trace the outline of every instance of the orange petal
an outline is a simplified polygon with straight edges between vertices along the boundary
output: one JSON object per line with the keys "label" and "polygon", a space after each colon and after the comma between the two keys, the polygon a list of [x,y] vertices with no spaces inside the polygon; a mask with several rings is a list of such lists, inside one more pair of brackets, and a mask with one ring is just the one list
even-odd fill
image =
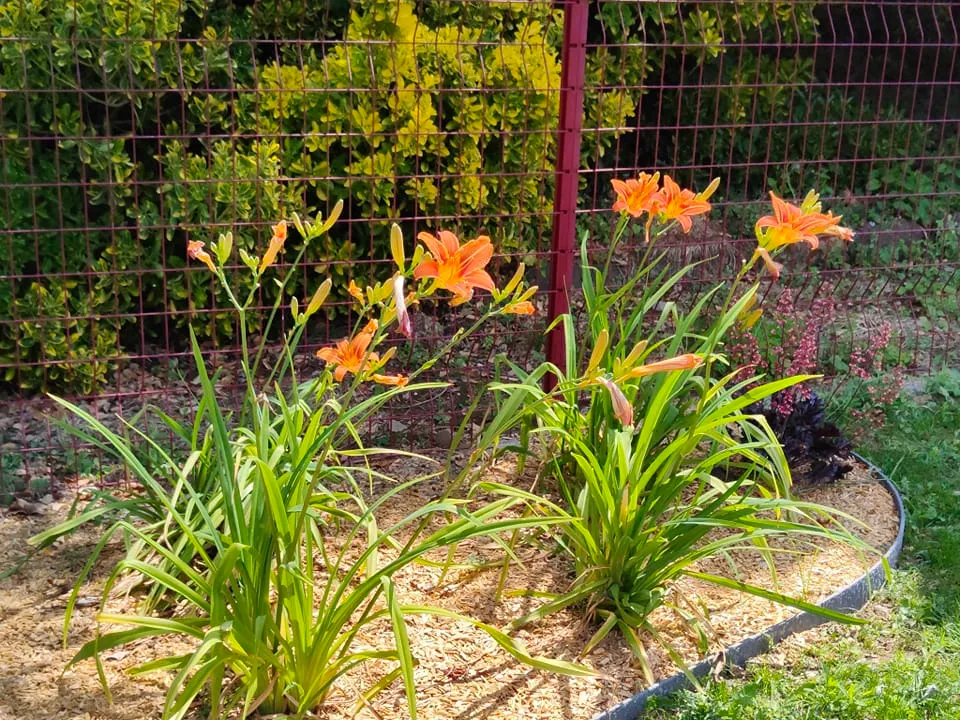
{"label": "orange petal", "polygon": [[317,349],[316,356],[328,363],[336,363],[340,355],[334,347],[325,347],[318,350]]}
{"label": "orange petal", "polygon": [[435,278],[439,276],[439,267],[437,262],[432,260],[422,260],[414,270],[414,278],[418,280],[424,278]]}
{"label": "orange petal", "polygon": [[466,275],[479,270],[486,266],[492,257],[494,248],[486,236],[482,236],[464,245],[461,251],[461,274]]}
{"label": "orange petal", "polygon": [[770,191],[770,195],[775,217],[778,223],[785,223],[788,219],[788,204],[780,198],[772,191]]}
{"label": "orange petal", "polygon": [[680,195],[681,193],[679,185],[668,175],[663,175],[663,184],[662,195],[667,202],[672,198]]}
{"label": "orange petal", "polygon": [[442,260],[446,258],[446,251],[443,243],[430,233],[422,232],[418,234],[418,238],[427,248],[435,260]]}
{"label": "orange petal", "polygon": [[495,289],[495,285],[490,275],[484,270],[477,270],[464,277],[464,281],[470,286],[480,288],[492,293]]}
{"label": "orange petal", "polygon": [[447,253],[447,257],[448,257],[456,253],[460,248],[460,244],[457,236],[453,233],[449,231],[439,231],[438,235]]}

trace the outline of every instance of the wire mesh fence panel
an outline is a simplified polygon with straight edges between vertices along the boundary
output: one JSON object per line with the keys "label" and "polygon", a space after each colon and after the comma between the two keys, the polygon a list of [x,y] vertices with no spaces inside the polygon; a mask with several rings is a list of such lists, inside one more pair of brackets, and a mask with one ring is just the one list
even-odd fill
{"label": "wire mesh fence panel", "polygon": [[722,181],[709,220],[696,222],[690,235],[675,231],[660,239],[675,264],[699,261],[690,281],[701,287],[733,276],[755,247],[754,222],[771,211],[767,191],[798,203],[810,188],[858,234],[854,243],[833,242],[812,253],[805,249],[789,254],[781,280],[764,288],[766,313],[755,333],[760,344],[743,341],[741,363],[761,359],[777,374],[812,370],[842,377],[870,373],[882,363],[924,373],[957,362],[957,305],[960,288],[958,226],[960,219],[960,96],[957,92],[960,7],[948,2],[763,1],[654,3],[605,0],[591,3],[588,35],[579,223],[600,250],[610,233],[611,180],[659,170],[686,186],[702,189],[716,176]]}
{"label": "wire mesh fence panel", "polygon": [[[560,11],[546,3],[427,2],[360,0],[326,3],[280,0],[250,3],[101,0],[82,2],[0,3],[0,202],[4,256],[0,280],[0,377],[3,381],[2,490],[45,489],[53,477],[101,473],[50,421],[46,391],[80,400],[101,418],[130,417],[149,402],[186,414],[194,404],[188,326],[221,368],[224,391],[236,384],[241,330],[225,296],[203,264],[187,261],[189,241],[213,242],[220,233],[233,232],[235,250],[228,271],[241,291],[253,289],[258,300],[246,331],[254,344],[279,291],[269,280],[256,288],[238,253],[260,254],[279,219],[327,214],[339,199],[345,203],[342,217],[322,243],[307,248],[302,272],[281,301],[283,312],[292,297],[307,297],[326,275],[334,279],[328,313],[311,325],[306,348],[311,351],[344,335],[354,318],[347,286],[389,277],[389,225],[399,223],[411,250],[419,231],[453,230],[464,240],[487,233],[497,248],[495,275],[508,278],[519,261],[544,269],[549,255],[561,42]],[[495,354],[509,347],[515,360],[530,361],[543,329],[543,316],[505,320],[433,373],[434,379],[458,378],[467,393],[476,388],[470,378],[490,377]],[[373,438],[391,435],[398,443],[428,440],[456,423],[465,398],[451,390],[395,407],[383,423],[367,429]],[[414,343],[400,347],[397,358],[412,363],[469,321],[469,311],[450,313],[428,306],[416,308]],[[292,230],[285,252],[287,261],[300,250],[300,237]],[[323,366],[311,353],[299,360],[305,373]]]}
{"label": "wire mesh fence panel", "polygon": [[[541,357],[548,312],[564,309],[571,271],[573,250],[586,230],[593,248],[602,249],[612,221],[610,180],[656,169],[699,189],[718,176],[722,183],[711,218],[660,239],[674,263],[701,260],[689,282],[699,287],[730,276],[753,248],[753,223],[767,211],[766,191],[794,200],[811,188],[859,234],[855,243],[790,255],[781,282],[765,286],[767,312],[755,344],[736,349],[746,361],[762,350],[781,373],[813,363],[828,374],[854,376],[877,361],[925,372],[956,362],[960,259],[959,8],[950,2],[762,1],[721,2],[376,0],[219,2],[158,0],[0,2],[0,207],[3,257],[0,269],[0,494],[46,491],[54,480],[82,476],[112,482],[113,470],[59,430],[46,391],[77,399],[101,418],[131,418],[148,403],[188,416],[195,402],[188,327],[218,366],[224,393],[236,385],[241,334],[257,344],[264,324],[280,293],[271,281],[254,288],[239,253],[261,254],[278,220],[327,214],[342,199],[345,211],[327,239],[306,249],[304,266],[281,301],[281,331],[289,325],[288,302],[308,296],[326,275],[334,279],[329,312],[312,321],[300,367],[306,374],[322,368],[312,351],[343,336],[355,318],[349,288],[389,276],[389,224],[399,222],[410,249],[418,232],[449,228],[464,239],[487,233],[498,250],[492,270],[504,280],[522,260],[540,280],[539,315],[501,322],[433,372],[433,379],[457,379],[459,387],[414,398],[365,429],[376,442],[445,444],[501,351],[528,365]],[[227,231],[235,238],[229,272],[239,286],[256,294],[256,310],[244,329],[205,267],[186,258],[188,241],[210,243]],[[414,342],[398,344],[398,360],[413,365],[470,320],[469,309],[452,312],[416,307]],[[292,230],[283,258],[289,261],[303,246]],[[622,252],[616,268],[625,275],[636,258]]]}

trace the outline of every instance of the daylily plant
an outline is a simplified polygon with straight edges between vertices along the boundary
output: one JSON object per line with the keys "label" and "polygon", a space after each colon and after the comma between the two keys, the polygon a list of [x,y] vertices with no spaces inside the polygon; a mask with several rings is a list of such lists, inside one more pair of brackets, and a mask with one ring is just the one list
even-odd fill
{"label": "daylily plant", "polygon": [[[692,266],[677,270],[666,265],[667,253],[653,253],[656,239],[673,226],[688,234],[696,217],[708,213],[718,179],[701,191],[683,188],[669,176],[654,172],[612,182],[616,197],[612,209],[621,216],[608,247],[604,270],[590,266],[585,237],[580,251],[584,311],[557,319],[568,345],[561,367],[546,363],[530,372],[514,367],[518,381],[495,384],[494,391],[503,397],[487,435],[492,439],[517,427],[521,441],[519,465],[533,451],[525,438],[540,436],[543,466],[560,490],[562,502],[526,494],[527,501],[548,516],[563,515],[568,521],[553,528],[560,550],[572,556],[574,582],[555,594],[535,593],[544,602],[509,627],[514,628],[579,603],[598,621],[598,629],[582,650],[585,655],[613,630],[618,628],[652,681],[644,638],[658,640],[682,664],[648,618],[664,604],[697,633],[706,652],[706,631],[697,614],[667,599],[672,582],[685,576],[750,593],[838,620],[852,620],[799,598],[709,572],[695,563],[707,557],[735,562],[728,551],[752,548],[769,556],[768,536],[794,533],[842,540],[861,548],[865,546],[835,524],[830,509],[790,501],[790,470],[774,433],[762,416],[750,414],[749,407],[809,378],[742,378],[739,368],[725,369],[719,378],[713,370],[728,363],[723,354],[725,333],[736,324],[756,323],[758,280],[737,297],[739,283],[761,259],[774,271],[773,258],[779,249],[802,240],[816,247],[818,236],[853,237],[836,216],[822,212],[817,195],[811,193],[798,208],[773,195],[774,213],[757,222],[757,251],[742,267],[718,311],[712,299],[725,288],[723,283],[682,306],[668,297]],[[640,266],[622,287],[607,289],[606,269],[631,223],[643,223],[646,244]],[[485,490],[516,497],[518,489],[486,482]],[[557,381],[546,390],[540,381],[550,373]]]}

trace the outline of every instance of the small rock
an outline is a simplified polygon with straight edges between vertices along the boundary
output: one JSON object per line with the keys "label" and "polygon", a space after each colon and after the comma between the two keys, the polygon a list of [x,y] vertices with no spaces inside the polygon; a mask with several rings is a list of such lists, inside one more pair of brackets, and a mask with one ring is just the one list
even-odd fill
{"label": "small rock", "polygon": [[407,425],[397,420],[393,420],[390,424],[390,431],[393,433],[401,433],[406,432],[408,428]]}
{"label": "small rock", "polygon": [[44,514],[45,509],[43,505],[27,501],[21,498],[16,498],[10,507],[11,511],[27,515],[40,515]]}
{"label": "small rock", "polygon": [[450,447],[453,439],[453,436],[451,432],[448,428],[443,428],[436,432],[436,440],[438,447]]}
{"label": "small rock", "polygon": [[52,494],[47,493],[38,501],[43,505],[51,505],[54,501]]}

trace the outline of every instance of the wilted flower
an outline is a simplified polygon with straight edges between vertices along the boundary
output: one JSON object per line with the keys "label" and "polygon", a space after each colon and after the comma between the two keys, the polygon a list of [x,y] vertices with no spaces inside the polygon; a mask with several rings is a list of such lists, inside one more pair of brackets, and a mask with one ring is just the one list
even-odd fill
{"label": "wilted flower", "polygon": [[404,276],[398,273],[393,280],[393,295],[396,308],[396,313],[399,331],[408,338],[412,338],[412,323],[408,311],[403,290],[404,282]]}
{"label": "wilted flower", "polygon": [[379,361],[379,356],[372,352],[368,353],[367,350],[378,327],[377,320],[370,320],[364,328],[352,339],[344,339],[340,341],[333,347],[325,347],[317,351],[317,357],[323,360],[329,365],[335,368],[334,377],[339,382],[343,380],[347,373],[359,374],[371,364]]}
{"label": "wilted flower", "polygon": [[645,212],[650,211],[656,201],[659,190],[660,173],[656,172],[651,175],[646,173],[641,173],[638,179],[630,179],[623,181],[614,178],[611,182],[617,198],[612,207],[615,212],[625,212],[634,217],[639,217]]}
{"label": "wilted flower", "polygon": [[422,231],[418,236],[430,252],[431,258],[422,260],[415,269],[414,274],[415,279],[431,278],[435,279],[437,287],[452,292],[455,296],[452,305],[459,305],[471,299],[475,287],[492,292],[495,288],[493,280],[483,268],[487,265],[493,254],[493,247],[489,237],[481,236],[461,246],[456,235],[448,231],[439,231],[438,237]]}
{"label": "wilted flower", "polygon": [[197,260],[205,263],[212,273],[216,271],[211,255],[203,249],[206,244],[201,241],[188,240],[187,245],[187,258]]}
{"label": "wilted flower", "polygon": [[613,406],[614,414],[624,427],[633,425],[633,409],[626,397],[619,387],[612,381],[605,377],[599,377],[598,381],[605,386],[609,392]]}
{"label": "wilted flower", "polygon": [[287,224],[282,219],[279,223],[273,226],[273,234],[267,249],[261,261],[259,272],[261,274],[274,263],[278,254],[283,247],[287,237]]}
{"label": "wilted flower", "polygon": [[350,279],[348,287],[348,293],[359,302],[362,303],[364,302],[364,296],[361,288],[357,285],[353,279]]}

